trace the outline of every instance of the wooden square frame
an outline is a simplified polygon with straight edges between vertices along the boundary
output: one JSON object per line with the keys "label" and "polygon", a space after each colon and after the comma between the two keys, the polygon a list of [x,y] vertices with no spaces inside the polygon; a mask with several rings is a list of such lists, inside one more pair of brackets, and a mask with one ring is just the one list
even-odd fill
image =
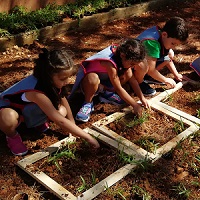
{"label": "wooden square frame", "polygon": [[200,85],[200,82],[195,81],[191,80],[192,81],[185,81],[177,83],[175,88],[167,90],[166,90],[158,95],[151,99],[150,102],[154,102],[155,105],[155,102],[159,102],[161,103],[159,103],[162,107],[171,112],[183,117],[184,118],[197,124],[200,125],[200,119],[189,114],[185,112],[173,107],[166,104],[167,103],[160,102],[170,95],[178,90],[184,86],[182,85],[191,84],[196,85]]}
{"label": "wooden square frame", "polygon": [[186,123],[189,127],[181,133],[157,149],[155,153],[152,153],[145,150],[127,139],[121,136],[107,127],[106,125],[114,121],[120,117],[121,117],[125,116],[129,111],[130,113],[132,108],[128,107],[124,110],[127,112],[118,112],[110,115],[92,124],[92,127],[98,131],[115,140],[125,145],[133,150],[143,157],[145,157],[149,159],[153,162],[159,159],[162,155],[167,153],[168,152],[172,149],[176,147],[177,143],[183,140],[198,130],[199,130],[199,126],[192,122],[173,112],[169,109],[164,108],[167,107],[162,103],[158,101],[154,101],[152,98],[151,103],[151,108],[152,108],[162,113],[171,117],[176,120],[182,120],[185,125]]}
{"label": "wooden square frame", "polygon": [[[23,170],[35,179],[61,200],[90,200],[94,198],[102,192],[123,178],[138,166],[135,164],[127,164],[116,171],[89,189],[78,196],[73,195],[70,191],[67,190],[47,175],[41,171],[36,171],[31,168],[31,165],[41,159],[46,157],[52,153],[57,151],[60,147],[68,143],[77,140],[72,136],[64,139],[46,148],[46,149],[29,156],[17,162],[17,165]],[[110,146],[124,152],[124,153],[134,156],[136,161],[144,160],[145,158],[136,152],[124,145],[96,131],[89,128],[83,130],[97,138],[101,141]]]}

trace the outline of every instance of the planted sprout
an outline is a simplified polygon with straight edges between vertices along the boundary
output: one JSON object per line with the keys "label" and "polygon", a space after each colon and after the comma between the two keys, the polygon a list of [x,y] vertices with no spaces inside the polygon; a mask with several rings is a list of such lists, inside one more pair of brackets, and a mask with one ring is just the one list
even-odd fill
{"label": "planted sprout", "polygon": [[82,176],[80,176],[82,183],[82,185],[78,188],[77,189],[78,193],[79,192],[85,191],[88,187],[85,180]]}
{"label": "planted sprout", "polygon": [[62,147],[62,148],[57,150],[55,154],[54,154],[48,158],[47,162],[55,164],[55,165],[60,172],[62,173],[62,169],[60,167],[60,163],[62,162],[58,162],[63,158],[72,159],[76,159],[75,156],[75,154],[74,154],[76,150],[77,149],[73,148],[74,149],[70,148],[70,145],[74,143],[73,142],[69,142],[71,143],[68,143],[66,147]]}
{"label": "planted sprout", "polygon": [[180,116],[180,121],[176,122],[174,128],[175,132],[178,134],[179,134],[185,130],[185,127],[181,117]]}
{"label": "planted sprout", "polygon": [[137,142],[136,140],[136,144],[137,144],[141,147],[145,149],[150,152],[154,153],[155,154],[157,149],[159,148],[159,143],[157,142],[156,141],[154,138],[150,137],[144,137],[140,138]]}
{"label": "planted sprout", "polygon": [[132,192],[137,196],[139,197],[137,198],[140,198],[144,200],[151,200],[151,196],[152,195],[148,194],[148,192],[144,190],[144,189],[139,186],[135,185],[133,185],[132,188]]}
{"label": "planted sprout", "polygon": [[184,199],[188,199],[190,195],[190,190],[188,190],[181,182],[179,185],[175,186],[174,185],[172,190],[174,190],[179,197],[183,199],[184,197]]}

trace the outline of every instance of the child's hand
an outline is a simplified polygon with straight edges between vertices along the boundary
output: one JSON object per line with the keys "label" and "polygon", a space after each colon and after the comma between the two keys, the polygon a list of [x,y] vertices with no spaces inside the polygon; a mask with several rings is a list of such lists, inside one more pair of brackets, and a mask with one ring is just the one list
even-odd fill
{"label": "child's hand", "polygon": [[144,105],[144,108],[150,108],[150,106],[147,99],[146,98],[142,98],[141,101],[143,107]]}
{"label": "child's hand", "polygon": [[176,86],[176,82],[171,78],[166,78],[164,83],[170,86],[170,88],[174,88]]}
{"label": "child's hand", "polygon": [[138,104],[137,104],[132,108],[134,109],[134,113],[139,117],[143,116],[142,115],[142,107]]}
{"label": "child's hand", "polygon": [[183,75],[181,74],[177,74],[175,77],[175,79],[179,81],[183,81]]}
{"label": "child's hand", "polygon": [[91,136],[87,141],[89,142],[92,147],[96,149],[100,147],[100,146],[97,140]]}

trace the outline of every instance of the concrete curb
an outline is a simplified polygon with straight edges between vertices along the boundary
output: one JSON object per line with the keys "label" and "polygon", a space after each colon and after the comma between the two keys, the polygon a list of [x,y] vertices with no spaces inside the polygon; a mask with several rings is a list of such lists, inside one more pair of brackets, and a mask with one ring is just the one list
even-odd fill
{"label": "concrete curb", "polygon": [[131,17],[132,16],[138,16],[145,12],[159,9],[164,8],[169,5],[170,5],[171,1],[174,4],[179,2],[186,1],[187,0],[151,0],[151,1],[144,3],[136,4],[132,6],[124,8],[116,8],[108,12],[104,13],[95,14],[91,16],[87,16],[83,17],[80,21],[76,20],[70,20],[66,22],[60,23],[52,26],[48,26],[39,30],[22,33],[13,36],[2,38],[0,38],[0,51],[4,51],[8,48],[10,48],[14,46],[15,45],[22,46],[26,44],[30,45],[31,44],[32,44],[34,40],[39,40],[40,42],[44,42],[50,38],[63,35],[67,33],[67,31],[72,30],[80,30],[93,29],[109,22],[112,22],[113,20],[126,19]]}

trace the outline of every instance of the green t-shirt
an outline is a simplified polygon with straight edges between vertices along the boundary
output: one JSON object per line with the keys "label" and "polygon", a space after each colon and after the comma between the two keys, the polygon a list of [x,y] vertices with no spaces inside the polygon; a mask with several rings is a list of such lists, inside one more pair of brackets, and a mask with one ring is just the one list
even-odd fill
{"label": "green t-shirt", "polygon": [[154,58],[160,58],[160,50],[161,48],[160,43],[156,40],[144,40],[143,43],[147,52],[147,55]]}

